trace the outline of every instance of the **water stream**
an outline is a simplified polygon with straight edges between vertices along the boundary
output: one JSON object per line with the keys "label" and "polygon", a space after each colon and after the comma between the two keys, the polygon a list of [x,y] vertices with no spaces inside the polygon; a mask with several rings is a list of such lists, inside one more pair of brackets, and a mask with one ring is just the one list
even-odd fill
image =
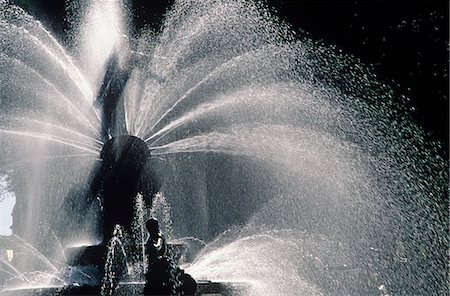
{"label": "water stream", "polygon": [[[439,144],[426,142],[423,130],[408,116],[408,105],[354,57],[295,33],[257,1],[232,0],[178,0],[168,11],[160,31],[143,30],[137,37],[128,33],[130,14],[122,1],[88,1],[84,11],[78,11],[73,26],[75,44],[69,47],[61,43],[37,20],[7,1],[1,0],[0,21],[0,153],[1,173],[10,176],[10,189],[16,194],[17,205],[13,230],[49,258],[64,261],[54,235],[64,247],[77,243],[96,244],[101,212],[95,203],[83,204],[87,178],[102,147],[100,117],[94,101],[104,74],[107,59],[113,52],[120,57],[121,66],[133,68],[123,96],[127,132],[146,141],[154,156],[164,163],[162,195],[157,198],[163,215],[172,217],[164,223],[173,241],[190,241],[199,249],[194,259],[183,266],[194,278],[226,282],[247,282],[251,287],[249,295],[444,295],[447,288],[448,208],[446,202],[448,165],[436,152]],[[37,265],[16,267],[22,273],[41,267]],[[71,210],[62,215],[61,209],[68,205]]]}

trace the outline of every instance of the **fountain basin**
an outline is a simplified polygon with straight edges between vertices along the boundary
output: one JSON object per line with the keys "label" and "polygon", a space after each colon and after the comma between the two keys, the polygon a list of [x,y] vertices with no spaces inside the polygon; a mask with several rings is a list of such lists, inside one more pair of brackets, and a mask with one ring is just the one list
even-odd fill
{"label": "fountain basin", "polygon": [[[90,286],[76,286],[73,285],[65,287],[30,288],[20,289],[14,289],[2,291],[0,295],[9,296],[41,296],[64,295],[100,295],[101,287],[100,285]],[[236,282],[232,283],[226,282],[198,281],[197,291],[195,296],[230,296],[243,295],[247,293],[249,288],[248,284],[241,282]],[[145,282],[125,282],[119,284],[114,293],[114,295],[120,296],[137,295],[142,295],[143,293]]]}

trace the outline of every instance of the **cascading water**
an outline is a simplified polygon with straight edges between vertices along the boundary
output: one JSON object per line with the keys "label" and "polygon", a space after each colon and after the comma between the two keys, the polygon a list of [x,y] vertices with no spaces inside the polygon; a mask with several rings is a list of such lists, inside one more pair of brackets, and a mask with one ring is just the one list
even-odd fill
{"label": "cascading water", "polygon": [[[388,86],[379,83],[374,75],[352,57],[292,33],[287,25],[276,20],[258,1],[180,0],[168,12],[160,32],[142,31],[137,38],[126,37],[125,5],[118,1],[93,1],[77,20],[78,52],[71,54],[37,21],[18,8],[1,0],[0,65],[2,74],[0,124],[2,173],[9,175],[22,215],[14,221],[14,231],[52,258],[61,253],[52,237],[57,237],[64,246],[81,241],[95,242],[99,211],[96,204],[80,205],[76,200],[86,192],[86,179],[102,147],[99,111],[94,106],[95,95],[100,86],[107,58],[114,52],[133,68],[124,92],[125,120],[128,133],[144,140],[154,156],[162,158],[167,166],[162,190],[172,208],[172,238],[194,237],[207,243],[185,269],[197,279],[246,282],[252,286],[246,293],[253,295],[312,295],[445,294],[447,290],[448,209],[446,201],[448,166],[437,154],[435,144],[425,142],[423,131],[408,118],[407,109]],[[67,202],[72,214],[61,218],[57,211]]]}

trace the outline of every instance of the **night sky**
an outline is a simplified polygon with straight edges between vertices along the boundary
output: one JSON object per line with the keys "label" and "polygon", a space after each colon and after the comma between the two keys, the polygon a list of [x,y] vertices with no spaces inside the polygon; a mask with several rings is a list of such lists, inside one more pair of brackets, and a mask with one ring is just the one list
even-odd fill
{"label": "night sky", "polygon": [[[344,51],[357,57],[365,64],[369,65],[382,81],[392,86],[397,95],[409,98],[412,117],[425,129],[428,139],[440,141],[443,145],[440,154],[448,159],[449,120],[448,87],[449,5],[448,1],[386,0],[379,1],[313,0],[265,0],[266,5],[296,31],[328,45],[334,45]],[[63,41],[66,28],[64,0],[14,0],[20,5],[35,15]],[[133,6],[136,27],[148,25],[158,28],[165,12],[173,0],[133,0]]]}

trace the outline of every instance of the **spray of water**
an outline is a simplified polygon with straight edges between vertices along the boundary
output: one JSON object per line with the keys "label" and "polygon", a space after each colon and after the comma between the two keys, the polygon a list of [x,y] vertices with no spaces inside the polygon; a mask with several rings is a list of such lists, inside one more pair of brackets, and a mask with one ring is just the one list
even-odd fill
{"label": "spray of water", "polygon": [[[129,265],[128,258],[123,242],[123,235],[122,230],[120,225],[116,225],[113,235],[111,239],[108,243],[107,252],[104,271],[104,277],[102,281],[102,285],[100,295],[105,296],[113,295],[114,292],[118,284],[119,279],[122,277],[122,273],[130,274],[131,268]],[[122,269],[126,266],[126,271]]]}
{"label": "spray of water", "polygon": [[[434,145],[426,142],[422,131],[409,118],[405,103],[398,99],[389,87],[378,82],[376,76],[356,60],[340,52],[291,34],[288,26],[277,21],[258,3],[246,1],[178,1],[167,15],[162,31],[157,37],[143,36],[140,44],[150,52],[151,58],[134,71],[126,98],[127,125],[129,132],[146,140],[153,154],[163,157],[172,165],[170,181],[164,190],[173,207],[174,229],[181,235],[188,235],[191,228],[197,237],[209,239],[233,225],[241,225],[228,233],[229,240],[202,254],[188,269],[196,278],[207,277],[219,280],[253,280],[256,294],[275,294],[292,295],[301,290],[304,294],[333,293],[350,294],[378,293],[379,285],[392,292],[440,291],[445,285],[445,246],[442,242],[447,241],[445,196],[446,162],[438,157]],[[313,248],[319,267],[304,262]],[[312,246],[310,241],[330,242],[323,247]],[[348,262],[333,263],[332,256],[346,258]],[[423,241],[424,235],[433,238]]]}
{"label": "spray of water", "polygon": [[[135,63],[124,94],[125,118],[128,133],[145,140],[153,154],[163,158],[167,166],[160,207],[171,216],[170,234],[174,240],[192,237],[207,243],[194,261],[184,267],[197,279],[247,282],[252,288],[246,293],[254,295],[366,295],[395,293],[444,295],[447,287],[448,209],[446,196],[448,165],[437,153],[437,144],[427,142],[424,133],[409,117],[407,105],[355,58],[291,32],[289,26],[279,21],[260,2],[239,0],[178,0],[168,12],[160,32],[143,31],[133,42],[129,43],[125,5],[119,1],[93,1],[76,15],[75,38],[79,45],[73,59],[41,24],[21,10],[2,1],[0,55],[2,77],[0,126],[2,163],[10,167],[17,181],[16,196],[22,196],[30,216],[22,226],[24,233],[43,218],[56,216],[49,206],[74,187],[79,187],[92,165],[92,160],[68,159],[50,163],[45,157],[84,154],[96,155],[101,148],[99,116],[92,103],[102,77],[107,57],[114,51],[126,62],[128,45],[132,43]],[[34,156],[38,159],[24,169],[17,169],[12,165]],[[93,210],[85,221],[97,221]],[[114,34],[104,34],[104,28],[115,28]],[[72,11],[80,9],[73,3]]]}

